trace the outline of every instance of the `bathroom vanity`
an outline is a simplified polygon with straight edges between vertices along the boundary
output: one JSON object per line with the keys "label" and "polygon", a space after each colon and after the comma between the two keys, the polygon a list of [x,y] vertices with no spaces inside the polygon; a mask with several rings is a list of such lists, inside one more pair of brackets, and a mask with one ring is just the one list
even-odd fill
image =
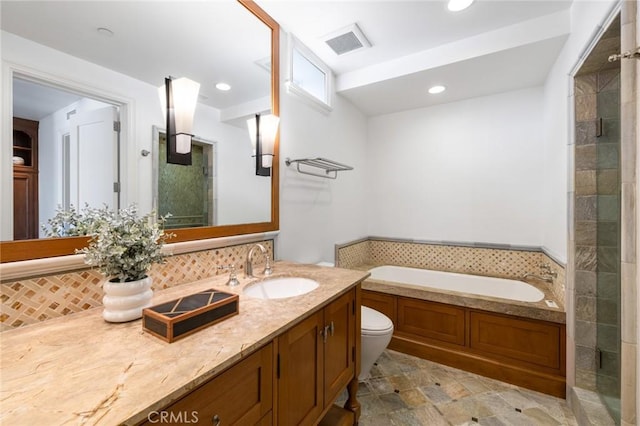
{"label": "bathroom vanity", "polygon": [[[0,422],[10,424],[221,424],[258,424],[265,425],[314,424],[330,418],[330,424],[354,424],[360,414],[356,397],[360,357],[360,283],[368,276],[367,272],[281,262],[276,262],[273,275],[303,277],[317,281],[320,286],[308,293],[291,298],[264,300],[245,296],[242,291],[257,278],[241,278],[239,287],[225,287],[226,274],[157,292],[153,302],[159,303],[210,288],[237,293],[240,297],[240,314],[170,344],[142,331],[140,320],[122,324],[108,324],[101,318],[101,308],[2,333],[2,410]],[[334,406],[333,402],[346,387],[350,393],[345,408]]]}

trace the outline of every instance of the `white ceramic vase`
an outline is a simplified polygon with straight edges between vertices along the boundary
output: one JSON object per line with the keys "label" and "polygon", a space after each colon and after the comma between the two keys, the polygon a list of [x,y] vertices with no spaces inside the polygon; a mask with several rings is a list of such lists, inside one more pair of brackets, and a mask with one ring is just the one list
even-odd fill
{"label": "white ceramic vase", "polygon": [[109,322],[125,322],[134,320],[142,317],[142,309],[151,306],[151,301],[153,294],[151,288],[152,279],[148,276],[140,280],[125,282],[121,282],[105,281],[103,285],[104,295],[102,300],[104,305],[103,318]]}

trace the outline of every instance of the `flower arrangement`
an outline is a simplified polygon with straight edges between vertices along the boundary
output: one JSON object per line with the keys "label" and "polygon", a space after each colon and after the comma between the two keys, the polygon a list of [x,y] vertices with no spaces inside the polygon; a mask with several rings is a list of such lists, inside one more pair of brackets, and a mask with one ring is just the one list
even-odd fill
{"label": "flower arrangement", "polygon": [[91,237],[88,246],[75,252],[85,254],[85,263],[95,267],[113,282],[125,282],[143,279],[153,263],[163,263],[166,256],[161,250],[165,241],[174,235],[170,233],[165,233],[163,227],[166,217],[155,220],[155,211],[138,218],[136,205],[114,212],[106,206],[98,209],[87,206],[79,213],[73,207],[68,211],[58,210],[56,216],[48,221],[51,228],[47,235],[56,236],[87,235]]}

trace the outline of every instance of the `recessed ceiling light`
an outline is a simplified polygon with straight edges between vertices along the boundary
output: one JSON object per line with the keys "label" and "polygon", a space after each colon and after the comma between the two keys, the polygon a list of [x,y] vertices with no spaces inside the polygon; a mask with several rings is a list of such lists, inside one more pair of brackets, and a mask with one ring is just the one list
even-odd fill
{"label": "recessed ceiling light", "polygon": [[109,29],[104,27],[100,27],[96,30],[100,36],[111,37],[115,34]]}
{"label": "recessed ceiling light", "polygon": [[447,8],[451,11],[455,11],[453,12],[461,11],[469,7],[474,1],[475,0],[449,0],[448,4]]}
{"label": "recessed ceiling light", "polygon": [[441,85],[437,85],[428,89],[428,92],[431,94],[436,94],[444,92],[446,89],[446,87]]}
{"label": "recessed ceiling light", "polygon": [[221,91],[228,91],[232,88],[231,87],[229,84],[220,82],[222,83],[216,83],[216,88]]}

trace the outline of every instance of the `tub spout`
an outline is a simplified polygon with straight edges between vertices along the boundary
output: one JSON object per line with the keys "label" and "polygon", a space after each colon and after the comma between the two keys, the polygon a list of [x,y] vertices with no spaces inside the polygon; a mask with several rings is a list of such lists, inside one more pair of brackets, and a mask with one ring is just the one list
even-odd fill
{"label": "tub spout", "polygon": [[554,279],[555,278],[551,275],[539,275],[531,273],[526,273],[522,278],[523,282],[524,281],[528,278],[534,278],[545,282],[552,283]]}
{"label": "tub spout", "polygon": [[539,265],[542,272],[540,275],[536,274],[530,273],[525,274],[522,278],[523,281],[530,277],[549,283],[553,283],[556,277],[557,279],[558,273],[552,270],[551,265],[547,263],[544,263]]}

